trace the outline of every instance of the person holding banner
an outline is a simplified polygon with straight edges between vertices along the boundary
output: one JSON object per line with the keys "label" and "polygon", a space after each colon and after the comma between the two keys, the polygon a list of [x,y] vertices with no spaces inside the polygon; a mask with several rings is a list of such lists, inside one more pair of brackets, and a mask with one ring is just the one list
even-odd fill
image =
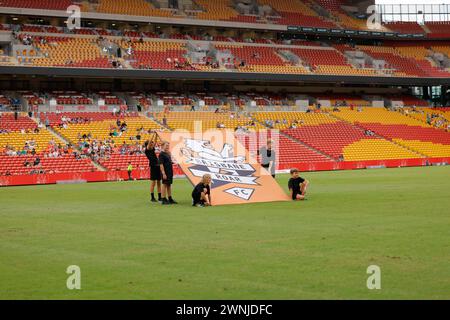
{"label": "person holding banner", "polygon": [[275,172],[276,166],[275,164],[276,160],[276,156],[275,152],[272,148],[272,140],[268,140],[266,146],[261,148],[258,151],[258,155],[262,156],[261,157],[261,166],[267,170],[267,172],[268,170],[274,179],[275,177]]}
{"label": "person holding banner", "polygon": [[210,188],[211,180],[211,176],[210,174],[207,174],[203,175],[202,180],[195,186],[193,191],[192,192],[193,206],[201,207],[210,206],[212,205]]}
{"label": "person holding banner", "polygon": [[[150,184],[151,199],[151,203],[152,202],[162,201],[161,192],[161,172],[157,155],[156,154],[156,143],[153,139],[145,142],[144,146],[145,148],[145,154],[149,161],[151,186]],[[155,199],[154,190],[155,192],[155,186],[157,187],[158,195],[158,200]]]}
{"label": "person holding banner", "polygon": [[299,170],[295,168],[294,168],[290,170],[291,178],[289,179],[288,186],[290,193],[291,191],[291,196],[292,200],[305,200],[306,190],[309,184],[309,181],[299,176]]}
{"label": "person holding banner", "polygon": [[173,200],[172,195],[173,173],[173,165],[171,157],[170,146],[169,142],[166,141],[162,143],[162,149],[159,155],[159,161],[162,178],[162,186],[161,190],[162,196],[162,204],[164,205],[173,204],[177,204],[177,202]]}

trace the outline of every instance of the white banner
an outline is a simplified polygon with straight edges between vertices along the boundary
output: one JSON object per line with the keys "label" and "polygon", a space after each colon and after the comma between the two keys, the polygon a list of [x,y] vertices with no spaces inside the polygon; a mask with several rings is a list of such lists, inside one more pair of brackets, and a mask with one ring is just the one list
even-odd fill
{"label": "white banner", "polygon": [[194,176],[198,177],[202,177],[206,174],[210,174],[211,176],[213,181],[216,180],[225,182],[229,182],[241,184],[252,185],[256,185],[258,184],[254,181],[259,177],[233,175],[214,173],[210,171],[207,171],[195,169],[188,168]]}
{"label": "white banner", "polygon": [[255,170],[251,165],[244,163],[240,163],[224,162],[207,160],[199,158],[189,158],[186,163],[191,164],[193,164],[205,166],[212,168],[227,169],[231,170],[250,171],[255,171]]}

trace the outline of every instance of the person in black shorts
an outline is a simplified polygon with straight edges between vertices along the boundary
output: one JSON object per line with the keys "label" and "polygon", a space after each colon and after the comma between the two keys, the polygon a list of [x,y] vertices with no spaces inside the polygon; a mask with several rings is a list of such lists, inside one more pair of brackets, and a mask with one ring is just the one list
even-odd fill
{"label": "person in black shorts", "polygon": [[201,182],[197,184],[192,192],[193,206],[203,207],[212,205],[211,198],[210,186],[211,182],[211,175],[207,174],[205,174],[202,178]]}
{"label": "person in black shorts", "polygon": [[[156,145],[155,141],[146,141],[144,145],[145,149],[145,154],[149,161],[150,174],[151,186],[150,184],[151,200],[153,202],[162,201],[161,194],[161,173],[158,158],[156,154]],[[155,186],[157,187],[158,195],[158,200],[156,200],[154,194]]]}
{"label": "person in black shorts", "polygon": [[272,176],[274,179],[275,177],[276,161],[276,157],[275,150],[273,150],[272,146],[273,142],[272,140],[268,140],[266,146],[264,146],[258,150],[257,154],[262,157],[261,158],[261,166],[267,170]]}
{"label": "person in black shorts", "polygon": [[290,193],[291,191],[291,196],[292,200],[304,200],[305,198],[307,188],[309,184],[309,181],[299,176],[299,170],[295,168],[290,170],[291,178],[289,179],[288,186]]}
{"label": "person in black shorts", "polygon": [[173,165],[170,150],[170,146],[169,142],[162,142],[162,149],[159,155],[159,161],[162,178],[162,205],[173,204],[177,204],[177,202],[173,200],[172,195],[173,172]]}

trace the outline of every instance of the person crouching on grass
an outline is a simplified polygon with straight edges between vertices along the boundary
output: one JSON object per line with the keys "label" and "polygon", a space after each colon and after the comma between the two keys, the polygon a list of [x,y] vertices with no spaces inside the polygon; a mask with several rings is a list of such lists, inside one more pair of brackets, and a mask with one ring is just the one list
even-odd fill
{"label": "person crouching on grass", "polygon": [[[151,186],[150,184],[151,202],[162,201],[161,192],[161,172],[157,155],[156,154],[156,145],[155,141],[146,141],[144,145],[145,149],[145,154],[149,161]],[[155,192],[155,186],[157,187],[158,195],[158,200],[155,199],[154,190]]]}
{"label": "person crouching on grass", "polygon": [[169,142],[163,142],[161,151],[159,155],[159,161],[162,178],[162,191],[161,189],[162,197],[162,204],[164,205],[173,204],[177,204],[177,202],[173,200],[172,195],[172,190],[171,186],[173,183],[173,165],[170,150],[170,146]]}
{"label": "person crouching on grass", "polygon": [[290,178],[288,183],[288,187],[291,193],[292,200],[305,200],[306,191],[309,184],[309,181],[299,176],[299,170],[295,168],[290,170],[291,178]]}
{"label": "person crouching on grass", "polygon": [[195,186],[193,191],[192,192],[193,206],[201,207],[210,206],[212,205],[211,198],[210,188],[211,180],[211,175],[207,174],[203,175],[202,180]]}

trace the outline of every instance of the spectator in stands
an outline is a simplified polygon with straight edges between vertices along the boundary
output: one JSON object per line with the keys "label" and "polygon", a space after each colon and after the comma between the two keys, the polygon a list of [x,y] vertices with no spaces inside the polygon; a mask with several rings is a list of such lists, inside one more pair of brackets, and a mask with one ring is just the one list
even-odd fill
{"label": "spectator in stands", "polygon": [[162,124],[165,126],[167,126],[167,119],[165,115],[162,120]]}
{"label": "spectator in stands", "polygon": [[38,166],[41,162],[40,158],[38,157],[36,157],[33,163],[33,166]]}
{"label": "spectator in stands", "polygon": [[123,121],[121,125],[119,130],[122,132],[123,132],[127,131],[128,127],[125,121]]}
{"label": "spectator in stands", "polygon": [[270,128],[273,128],[274,123],[273,121],[269,119],[270,120],[265,120],[265,125]]}

